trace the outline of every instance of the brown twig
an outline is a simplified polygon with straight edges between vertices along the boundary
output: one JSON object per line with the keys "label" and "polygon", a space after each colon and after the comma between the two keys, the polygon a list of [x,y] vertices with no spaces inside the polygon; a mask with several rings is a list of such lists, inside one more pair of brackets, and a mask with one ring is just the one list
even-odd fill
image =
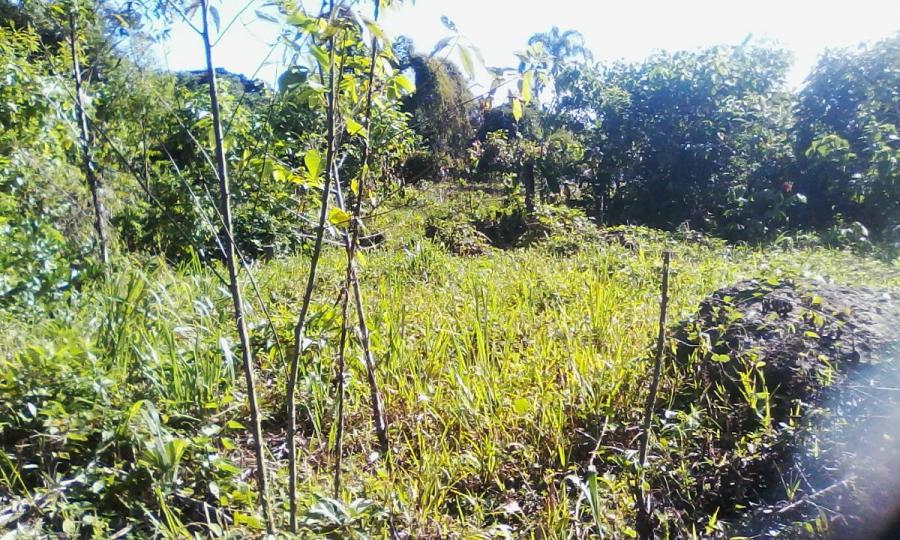
{"label": "brown twig", "polygon": [[805,496],[790,504],[778,510],[777,513],[781,514],[786,513],[796,508],[805,503],[815,504],[812,500],[824,495],[825,495],[844,486],[853,480],[852,477],[840,481],[832,485]]}
{"label": "brown twig", "polygon": [[663,354],[665,343],[665,332],[668,302],[670,252],[666,250],[663,254],[663,264],[661,286],[661,295],[658,334],[657,339],[653,371],[649,393],[645,403],[639,448],[638,463],[640,476],[636,488],[637,521],[636,528],[642,539],[653,539],[653,525],[650,516],[650,498],[648,493],[644,493],[643,484],[653,411],[656,401],[661,373]]}
{"label": "brown twig", "polygon": [[[322,248],[333,164],[336,150],[335,145],[335,122],[336,90],[334,71],[334,55],[335,39],[333,35],[329,38],[329,88],[326,112],[327,134],[327,144],[325,174],[322,188],[321,205],[315,242],[310,265],[310,269],[298,319],[294,329],[294,342],[289,361],[289,371],[286,385],[287,431],[287,445],[289,465],[289,486],[290,528],[292,532],[296,532],[297,507],[297,497],[296,428],[296,385],[299,368],[299,360],[310,303],[315,286],[317,268]],[[330,0],[330,8],[333,16],[334,2]]]}
{"label": "brown twig", "polygon": [[261,420],[258,407],[253,366],[251,345],[244,315],[244,307],[238,280],[237,265],[232,230],[230,191],[224,147],[223,136],[215,74],[212,58],[209,29],[209,17],[207,0],[201,0],[202,20],[201,36],[205,54],[215,146],[216,170],[219,182],[220,210],[225,233],[224,244],[235,321],[241,346],[242,361],[245,375],[254,442],[260,503],[267,530],[270,534],[274,533],[274,524],[268,500],[267,477],[265,463],[265,443],[262,436]]}
{"label": "brown twig", "polygon": [[108,263],[108,244],[104,220],[105,211],[101,194],[101,185],[97,173],[91,150],[91,143],[90,130],[84,108],[83,97],[82,79],[77,47],[77,29],[75,8],[69,12],[69,26],[70,31],[69,42],[72,59],[72,68],[75,87],[75,101],[78,124],[80,132],[80,147],[82,158],[82,168],[91,193],[94,216],[94,228],[97,235],[100,259],[105,268]]}

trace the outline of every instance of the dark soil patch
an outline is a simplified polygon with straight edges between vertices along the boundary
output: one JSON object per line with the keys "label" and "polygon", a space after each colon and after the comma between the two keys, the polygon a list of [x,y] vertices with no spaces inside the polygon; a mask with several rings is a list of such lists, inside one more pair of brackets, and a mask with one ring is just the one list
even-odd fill
{"label": "dark soil patch", "polygon": [[678,442],[665,449],[658,447],[651,459],[649,476],[661,529],[668,523],[681,530],[709,525],[708,516],[716,512],[719,522],[708,534],[772,537],[844,537],[852,530],[859,534],[865,524],[873,535],[877,525],[891,516],[900,497],[900,482],[887,481],[884,475],[900,464],[900,422],[885,420],[900,414],[900,378],[895,358],[900,337],[900,293],[816,283],[746,281],[714,293],[702,303],[696,315],[680,325],[672,335],[668,395],[671,402],[654,429],[658,437]]}

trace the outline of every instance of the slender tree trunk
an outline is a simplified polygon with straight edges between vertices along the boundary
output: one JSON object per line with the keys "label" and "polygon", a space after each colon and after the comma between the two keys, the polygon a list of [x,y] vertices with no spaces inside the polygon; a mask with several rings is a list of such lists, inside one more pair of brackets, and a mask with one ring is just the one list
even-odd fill
{"label": "slender tree trunk", "polygon": [[[343,235],[347,256],[345,278],[341,292],[341,315],[342,325],[340,338],[338,364],[338,389],[337,393],[338,405],[335,442],[333,452],[335,459],[333,494],[336,500],[340,494],[344,422],[346,341],[349,328],[348,314],[349,290],[353,290],[358,325],[357,329],[358,339],[363,350],[363,355],[370,392],[374,427],[379,443],[379,451],[386,461],[389,471],[392,467],[388,454],[389,447],[381,397],[376,378],[374,361],[371,351],[368,329],[363,307],[362,296],[355,264],[355,257],[358,246],[361,220],[361,209],[368,169],[370,147],[368,138],[370,126],[375,64],[377,55],[377,38],[372,39],[364,124],[366,135],[363,141],[362,166],[347,232]],[[334,175],[338,202],[341,209],[345,209],[338,173],[335,165]],[[391,520],[390,526],[392,539],[397,536]],[[376,4],[375,21],[379,17]]]}
{"label": "slender tree trunk", "polygon": [[606,219],[605,196],[607,191],[606,184],[606,178],[602,171],[598,168],[594,169],[594,173],[591,184],[593,200],[594,204],[593,209],[595,220],[597,224],[604,224]]}
{"label": "slender tree trunk", "polygon": [[251,345],[244,316],[244,307],[239,284],[233,234],[229,185],[215,75],[210,43],[208,4],[207,0],[201,0],[202,18],[202,37],[205,55],[215,143],[215,153],[217,173],[219,182],[220,210],[225,231],[224,239],[224,248],[229,275],[230,290],[233,302],[234,315],[242,352],[242,361],[245,374],[255,449],[260,504],[266,524],[267,530],[271,535],[275,530],[268,500],[267,478],[265,462],[265,445],[262,435],[260,413],[258,407]]}
{"label": "slender tree trunk", "polygon": [[[345,392],[345,371],[346,347],[348,328],[348,307],[349,299],[348,286],[350,279],[350,267],[348,262],[347,274],[342,291],[341,308],[341,329],[339,345],[337,384],[337,401],[338,405],[337,414],[335,439],[333,452],[335,460],[333,482],[333,497],[339,501],[340,492],[343,443]],[[348,261],[350,255],[348,251]]]}
{"label": "slender tree trunk", "polygon": [[[368,137],[370,132],[372,100],[374,88],[374,72],[377,55],[377,40],[374,36],[371,43],[370,65],[364,117],[366,136],[363,141],[362,166],[356,191],[348,231],[343,236],[347,253],[347,264],[344,284],[341,292],[346,295],[352,287],[357,317],[357,337],[362,349],[370,395],[374,428],[378,441],[379,450],[385,461],[389,474],[393,470],[389,452],[389,442],[383,404],[377,381],[374,360],[371,349],[361,290],[355,264],[355,255],[358,247],[361,222],[361,208],[364,197],[370,152],[370,143]],[[338,421],[335,448],[334,495],[339,497],[342,453],[343,418],[343,385],[346,332],[348,328],[347,315],[348,296],[344,296],[342,300],[342,329],[339,360],[339,396]],[[334,171],[338,203],[341,209],[345,209],[338,173]],[[391,517],[388,522],[391,538],[399,538]],[[377,0],[374,19],[378,19]]]}
{"label": "slender tree trunk", "polygon": [[[378,440],[380,453],[385,459],[389,471],[392,467],[389,457],[390,446],[383,402],[377,380],[374,357],[371,350],[369,330],[366,318],[363,299],[355,263],[355,254],[359,244],[360,226],[362,222],[361,206],[364,195],[368,170],[368,163],[371,150],[369,139],[372,103],[374,88],[374,73],[377,54],[377,40],[374,36],[371,43],[370,62],[364,119],[364,125],[366,136],[363,142],[361,161],[362,165],[358,183],[358,190],[354,199],[349,227],[349,233],[344,235],[345,245],[348,255],[348,271],[349,287],[353,292],[357,318],[357,337],[362,349],[370,395],[373,426]],[[344,202],[339,181],[336,186],[340,208],[345,209]],[[378,19],[377,0],[374,18]]]}
{"label": "slender tree trunk", "polygon": [[[142,109],[140,118],[141,140],[142,164],[142,174],[138,180],[144,183],[143,187],[148,196],[152,196],[152,190],[149,182],[150,180],[150,172],[149,157],[147,141],[146,121],[145,121],[147,113],[146,106],[142,105]],[[143,80],[143,72],[141,69],[142,78]]]}
{"label": "slender tree trunk", "polygon": [[[351,258],[351,268],[352,288],[357,311],[359,340],[362,348],[370,395],[374,427],[379,443],[380,451],[390,471],[391,468],[390,450],[387,425],[384,412],[384,407],[375,372],[375,364],[370,345],[369,333],[359,281],[355,267]],[[374,86],[374,75],[377,56],[377,39],[373,37],[371,43],[370,70],[369,69],[365,121],[366,134],[362,156],[363,169],[360,176],[351,225],[351,257],[358,245],[361,219],[361,204],[364,192],[370,153],[370,143],[371,115]],[[378,0],[375,0],[374,20],[378,21]]]}
{"label": "slender tree trunk", "polygon": [[77,47],[77,35],[76,14],[74,8],[69,14],[70,35],[69,40],[72,63],[73,76],[75,83],[75,100],[77,119],[80,131],[80,147],[82,159],[82,168],[91,193],[94,216],[94,227],[98,241],[99,256],[104,266],[108,265],[108,245],[105,224],[105,210],[100,192],[101,186],[92,157],[90,130],[86,113],[84,109],[82,79]]}
{"label": "slender tree trunk", "polygon": [[[297,505],[296,411],[296,385],[299,372],[299,362],[311,298],[314,291],[318,264],[322,248],[336,146],[335,125],[336,85],[334,74],[334,50],[335,40],[332,36],[329,41],[329,88],[326,111],[327,139],[326,164],[320,203],[320,210],[309,273],[298,319],[294,329],[294,341],[289,360],[288,373],[286,385],[287,441],[289,476],[289,518],[291,531],[296,533]],[[329,3],[332,12],[334,7],[333,0]]]}
{"label": "slender tree trunk", "polygon": [[663,255],[663,265],[661,287],[661,297],[658,332],[653,371],[649,393],[645,403],[638,460],[640,478],[637,487],[637,516],[636,529],[643,540],[653,539],[653,525],[650,516],[650,503],[649,494],[645,493],[642,486],[647,455],[652,417],[660,380],[665,341],[665,333],[668,299],[670,252],[666,251]]}
{"label": "slender tree trunk", "polygon": [[561,188],[560,182],[558,177],[553,176],[549,176],[546,178],[547,182],[548,190],[552,193],[556,195],[560,194]]}
{"label": "slender tree trunk", "polygon": [[352,289],[354,294],[357,311],[358,325],[358,336],[363,352],[363,358],[366,369],[368,386],[369,386],[374,429],[379,442],[379,450],[384,458],[389,470],[392,468],[389,454],[390,450],[388,434],[388,428],[384,412],[384,407],[377,381],[374,359],[371,350],[369,335],[358,278],[354,268],[352,276]]}
{"label": "slender tree trunk", "polygon": [[525,191],[525,201],[526,211],[529,216],[533,215],[535,206],[535,185],[534,162],[530,160],[526,160],[522,165],[520,173],[520,180],[524,187]]}
{"label": "slender tree trunk", "polygon": [[[367,383],[369,387],[374,430],[379,443],[379,451],[387,459],[386,463],[390,471],[392,463],[387,458],[389,451],[388,426],[385,418],[383,401],[377,380],[374,357],[371,350],[370,337],[358,275],[354,264],[350,278],[350,289],[354,296],[357,318],[357,338],[363,351],[363,360],[367,375]],[[349,252],[351,248],[355,251],[359,245],[359,230],[353,233],[344,235],[345,249]],[[345,209],[343,198],[340,192],[340,186],[338,183],[338,202],[341,209]],[[355,222],[359,223],[360,209],[354,206],[353,214]],[[356,201],[363,195],[358,194]]]}

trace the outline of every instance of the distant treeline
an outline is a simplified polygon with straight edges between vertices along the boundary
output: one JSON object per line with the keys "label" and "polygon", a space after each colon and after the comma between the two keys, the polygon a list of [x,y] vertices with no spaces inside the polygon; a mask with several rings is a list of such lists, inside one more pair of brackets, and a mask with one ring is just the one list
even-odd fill
{"label": "distant treeline", "polygon": [[[825,52],[799,92],[791,93],[783,82],[791,61],[786,51],[752,43],[654,55],[638,63],[595,63],[578,34],[555,29],[530,39],[517,67],[492,70],[498,80],[487,94],[473,95],[467,80],[475,57],[458,34],[429,54],[417,54],[408,39],[400,38],[382,69],[408,73],[416,84],[394,76],[375,103],[369,132],[371,180],[385,199],[412,182],[456,179],[522,188],[528,209],[544,200],[580,206],[600,224],[635,223],[670,229],[686,226],[735,240],[759,241],[789,230],[815,230],[827,235],[895,242],[900,231],[900,35],[866,47]],[[172,260],[217,257],[216,235],[221,232],[212,196],[216,178],[210,158],[212,123],[204,73],[165,73],[147,59],[150,14],[109,7],[112,2],[80,2],[76,48],[82,74],[90,156],[102,186],[100,192],[114,250],[159,253]],[[91,198],[86,186],[73,79],[70,10],[61,3],[0,1],[0,267],[0,301],[56,294],[82,272],[83,256],[93,249]],[[244,257],[258,258],[293,252],[307,244],[314,227],[317,180],[308,173],[310,151],[324,153],[325,116],[322,83],[309,66],[298,65],[283,73],[276,88],[219,71],[227,157],[232,175],[235,238]],[[360,123],[350,108],[338,118],[343,180],[351,189],[361,154]],[[450,60],[453,47],[459,48],[462,70]],[[346,103],[360,102],[347,85]]]}
{"label": "distant treeline", "polygon": [[[577,33],[555,30],[532,37],[519,69],[536,72],[532,90],[540,95],[516,122],[511,105],[465,111],[476,137],[474,177],[489,180],[512,174],[527,183],[533,170],[536,196],[574,195],[602,223],[638,223],[668,229],[685,225],[732,239],[760,240],[787,230],[808,229],[837,234],[851,230],[875,239],[897,241],[900,229],[900,34],[870,46],[825,51],[799,91],[791,93],[784,83],[791,61],[788,51],[750,43],[671,53],[659,52],[639,63],[594,63]],[[430,126],[421,131],[444,164],[467,155],[465,146],[448,147],[449,141],[472,139],[439,132],[459,122],[447,122],[447,110],[439,110],[419,122]],[[449,63],[430,58],[426,66],[446,77],[460,77]],[[472,98],[465,93],[430,101],[464,103]]]}

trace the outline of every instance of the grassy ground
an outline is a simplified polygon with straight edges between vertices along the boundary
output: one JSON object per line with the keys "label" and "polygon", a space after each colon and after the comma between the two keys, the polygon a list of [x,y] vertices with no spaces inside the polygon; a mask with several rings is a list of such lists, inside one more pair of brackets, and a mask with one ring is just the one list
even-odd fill
{"label": "grassy ground", "polygon": [[[821,277],[843,283],[900,287],[900,270],[894,266],[833,250],[732,247],[713,241],[629,228],[632,244],[586,242],[564,257],[546,245],[459,258],[425,237],[422,210],[397,210],[377,218],[388,237],[384,245],[366,252],[361,275],[394,451],[392,476],[375,454],[363,367],[354,347],[349,377],[342,505],[329,503],[335,345],[340,324],[335,300],[345,258],[337,248],[327,252],[303,361],[300,386],[303,427],[301,480],[306,523],[313,536],[331,527],[334,537],[385,534],[383,508],[398,513],[397,526],[412,537],[488,537],[579,538],[598,533],[616,537],[633,536],[633,475],[628,467],[609,468],[596,461],[628,462],[636,440],[604,441],[610,432],[634,434],[650,371],[645,356],[655,331],[662,250],[673,250],[671,320],[685,316],[711,291],[746,277]],[[0,525],[19,527],[22,535],[57,530],[72,535],[114,535],[253,534],[261,524],[254,508],[252,457],[243,425],[246,414],[226,288],[198,264],[174,268],[158,260],[122,259],[107,282],[95,284],[35,321],[0,314]],[[257,265],[253,272],[277,333],[276,340],[246,280],[250,325],[255,338],[278,521],[286,523],[283,396],[284,368],[276,343],[288,345],[309,261],[301,256]],[[592,459],[603,473],[594,483],[587,471]]]}

